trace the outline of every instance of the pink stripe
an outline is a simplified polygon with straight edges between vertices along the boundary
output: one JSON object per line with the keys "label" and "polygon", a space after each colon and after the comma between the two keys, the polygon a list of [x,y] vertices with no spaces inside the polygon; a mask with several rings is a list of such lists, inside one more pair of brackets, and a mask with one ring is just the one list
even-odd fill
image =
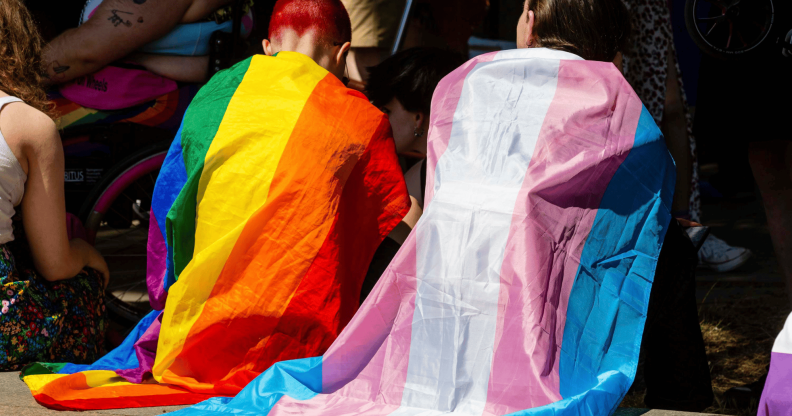
{"label": "pink stripe", "polygon": [[493,61],[498,52],[494,52],[480,55],[462,65],[444,78],[435,90],[431,106],[432,111],[428,136],[426,190],[424,206],[428,205],[434,195],[435,169],[440,158],[447,148],[449,143],[452,130],[454,117],[463,89],[465,79],[477,64]]}
{"label": "pink stripe", "polygon": [[[566,317],[567,301],[579,267],[582,250],[592,226],[601,199],[613,175],[626,157],[632,145],[642,107],[614,66],[609,63],[561,60],[557,88],[544,121],[530,165],[517,200],[501,272],[498,319],[485,414],[504,414],[549,404],[562,398],[559,392],[559,357]],[[602,155],[615,155],[604,160]]]}
{"label": "pink stripe", "polygon": [[150,210],[150,224],[148,237],[147,254],[147,276],[146,278],[150,304],[155,310],[163,310],[167,294],[164,288],[164,278],[166,270],[166,265],[167,247],[153,210]]}
{"label": "pink stripe", "polygon": [[299,413],[305,415],[328,415],[357,414],[386,415],[394,411],[400,406],[407,376],[417,283],[416,277],[416,240],[414,233],[409,236],[386,272],[349,324],[324,355],[322,365],[323,393],[307,401],[300,401],[284,396],[272,410],[270,415]]}

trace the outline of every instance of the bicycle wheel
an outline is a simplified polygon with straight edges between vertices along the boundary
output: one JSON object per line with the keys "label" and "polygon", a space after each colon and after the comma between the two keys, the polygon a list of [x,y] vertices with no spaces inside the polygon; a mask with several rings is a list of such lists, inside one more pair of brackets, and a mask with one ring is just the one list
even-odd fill
{"label": "bicycle wheel", "polygon": [[79,216],[85,225],[89,240],[105,258],[111,273],[111,279],[106,292],[106,304],[111,313],[129,323],[136,323],[151,310],[149,303],[146,281],[146,262],[149,215],[155,182],[168,150],[168,142],[147,147],[118,163],[116,167],[107,172],[88,195]]}
{"label": "bicycle wheel", "polygon": [[685,15],[686,26],[693,40],[702,51],[714,57],[722,59],[729,59],[742,58],[758,50],[769,36],[773,28],[775,16],[775,8],[772,0],[688,0],[686,4]]}

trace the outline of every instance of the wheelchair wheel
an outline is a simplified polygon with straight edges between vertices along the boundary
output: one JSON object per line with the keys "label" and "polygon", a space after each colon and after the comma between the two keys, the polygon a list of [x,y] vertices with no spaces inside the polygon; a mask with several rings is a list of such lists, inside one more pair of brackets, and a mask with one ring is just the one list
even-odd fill
{"label": "wheelchair wheel", "polygon": [[158,174],[167,152],[170,143],[165,142],[146,147],[118,163],[114,168],[107,172],[88,195],[79,215],[85,226],[90,241],[106,259],[111,273],[111,279],[106,292],[106,304],[111,313],[117,318],[130,323],[136,323],[151,310],[149,303],[146,281],[146,262],[149,215],[154,187]]}
{"label": "wheelchair wheel", "polygon": [[714,57],[722,59],[732,59],[745,57],[758,50],[768,37],[773,29],[775,14],[775,8],[772,0],[687,0],[686,4],[685,15],[686,26],[693,40],[702,51]]}

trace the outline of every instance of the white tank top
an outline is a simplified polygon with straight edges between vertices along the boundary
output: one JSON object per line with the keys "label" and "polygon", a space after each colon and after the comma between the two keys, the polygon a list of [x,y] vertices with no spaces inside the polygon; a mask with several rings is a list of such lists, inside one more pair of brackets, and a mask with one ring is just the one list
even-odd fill
{"label": "white tank top", "polygon": [[[4,244],[14,239],[11,219],[15,213],[14,207],[20,204],[24,193],[24,188],[27,177],[20,164],[8,145],[1,131],[0,132],[0,244]],[[14,102],[23,102],[19,98],[10,96],[5,97],[0,97],[0,113],[6,104]]]}

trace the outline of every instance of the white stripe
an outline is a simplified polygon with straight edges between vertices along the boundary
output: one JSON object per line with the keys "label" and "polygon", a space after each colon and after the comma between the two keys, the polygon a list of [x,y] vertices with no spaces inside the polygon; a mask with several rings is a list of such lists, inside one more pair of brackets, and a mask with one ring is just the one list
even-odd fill
{"label": "white stripe", "polygon": [[521,188],[544,119],[556,89],[559,61],[555,59],[522,60],[519,64],[497,60],[479,64],[468,74],[454,118],[450,141],[436,168],[435,196],[416,228],[418,282],[406,384],[400,408],[393,415],[430,415],[451,413],[469,415],[481,415],[485,407],[496,325],[500,284],[500,272],[516,199]]}
{"label": "white stripe", "polygon": [[785,323],[784,327],[781,332],[776,339],[772,348],[772,352],[781,353],[792,354],[792,314],[790,314],[787,319]]}

